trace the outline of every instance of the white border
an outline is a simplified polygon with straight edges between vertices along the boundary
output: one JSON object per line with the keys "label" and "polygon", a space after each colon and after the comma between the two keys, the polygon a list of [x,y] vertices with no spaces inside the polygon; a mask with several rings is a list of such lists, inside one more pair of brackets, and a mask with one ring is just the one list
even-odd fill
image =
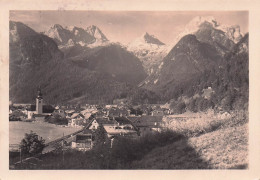
{"label": "white border", "polygon": [[[215,0],[211,1],[205,0],[130,0],[79,0],[75,1],[69,0],[40,0],[36,1],[30,0],[15,0],[11,1],[5,0],[0,0],[0,70],[1,74],[0,79],[0,180],[13,179],[73,179],[77,178],[114,180],[118,179],[128,180],[149,178],[150,179],[204,179],[226,179],[230,180],[237,179],[249,180],[260,179],[260,120],[259,116],[260,104],[259,92],[260,92],[259,80],[260,56],[260,48],[259,44],[260,40],[260,1],[254,0]],[[71,170],[67,171],[63,170],[27,170],[23,171],[9,170],[8,149],[9,130],[8,117],[9,89],[8,90],[9,81],[8,77],[9,71],[9,63],[8,59],[9,55],[9,10],[112,10],[116,11],[127,10],[133,10],[140,11],[144,10],[177,11],[193,10],[198,11],[202,10],[206,11],[241,10],[249,10],[249,53],[250,91],[249,110],[250,114],[249,119],[249,126],[250,132],[249,143],[250,147],[249,156],[250,161],[249,166],[249,170],[162,170],[79,170],[75,171]]]}

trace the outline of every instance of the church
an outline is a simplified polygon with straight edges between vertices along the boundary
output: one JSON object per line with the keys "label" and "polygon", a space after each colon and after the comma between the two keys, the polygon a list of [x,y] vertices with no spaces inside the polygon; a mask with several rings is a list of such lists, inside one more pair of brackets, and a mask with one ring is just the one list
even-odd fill
{"label": "church", "polygon": [[50,105],[44,105],[43,102],[43,98],[40,88],[38,91],[38,94],[36,98],[36,104],[34,105],[30,105],[27,109],[27,118],[30,119],[35,119],[37,121],[44,121],[45,117],[52,114],[54,110],[54,108]]}

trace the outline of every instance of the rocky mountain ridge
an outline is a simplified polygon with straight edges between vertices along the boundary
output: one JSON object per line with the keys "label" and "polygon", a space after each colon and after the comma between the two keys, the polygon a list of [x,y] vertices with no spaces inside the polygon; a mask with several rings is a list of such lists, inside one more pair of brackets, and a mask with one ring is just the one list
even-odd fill
{"label": "rocky mountain ridge", "polygon": [[108,40],[98,27],[93,25],[89,26],[85,29],[78,27],[74,26],[64,27],[58,24],[54,24],[48,31],[44,32],[44,34],[54,39],[57,44],[62,47],[69,47],[78,44],[82,46],[99,46],[103,44],[104,43],[108,42]]}

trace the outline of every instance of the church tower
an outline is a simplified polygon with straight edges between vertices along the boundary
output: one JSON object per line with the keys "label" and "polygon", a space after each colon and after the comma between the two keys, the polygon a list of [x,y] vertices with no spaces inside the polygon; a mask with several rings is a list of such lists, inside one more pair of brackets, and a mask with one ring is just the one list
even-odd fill
{"label": "church tower", "polygon": [[43,100],[41,91],[39,88],[38,93],[38,94],[36,98],[36,114],[42,114],[43,112]]}

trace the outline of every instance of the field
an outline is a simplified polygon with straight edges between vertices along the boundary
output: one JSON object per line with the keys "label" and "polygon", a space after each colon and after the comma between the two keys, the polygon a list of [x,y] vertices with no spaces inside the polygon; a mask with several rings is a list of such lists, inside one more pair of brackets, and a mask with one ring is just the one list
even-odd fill
{"label": "field", "polygon": [[9,122],[9,144],[19,144],[20,142],[23,138],[25,134],[26,133],[30,133],[31,130],[36,133],[44,139],[45,139],[45,142],[49,142],[63,136],[63,132],[65,136],[66,135],[74,132],[78,130],[79,130],[79,128],[69,127],[64,127],[52,124],[41,122],[43,123],[39,123],[33,122],[35,123],[30,122],[12,121],[14,122]]}

